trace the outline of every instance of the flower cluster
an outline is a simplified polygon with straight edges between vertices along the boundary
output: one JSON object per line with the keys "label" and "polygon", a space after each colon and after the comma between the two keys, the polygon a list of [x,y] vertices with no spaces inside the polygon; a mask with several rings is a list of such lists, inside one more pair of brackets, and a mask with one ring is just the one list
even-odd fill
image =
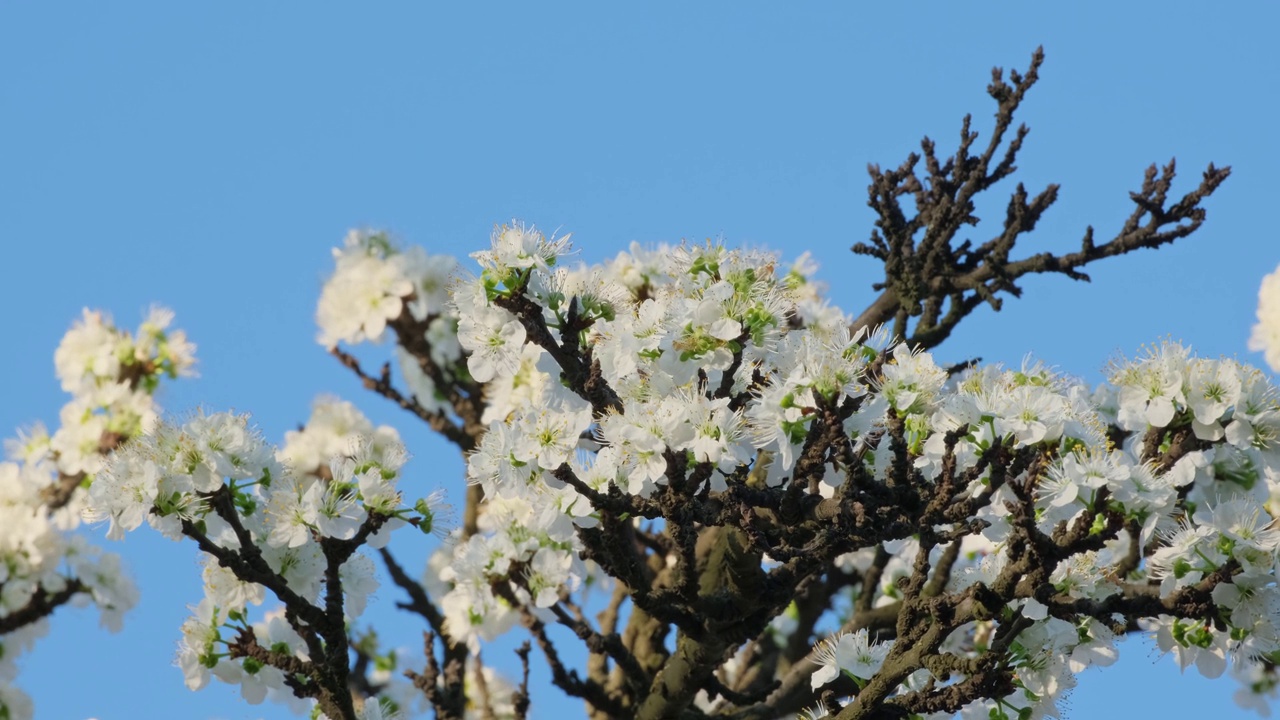
{"label": "flower cluster", "polygon": [[[1117,579],[1150,579],[1173,607],[1207,577],[1217,578],[1213,598],[1227,615],[1192,632],[1170,633],[1184,667],[1199,651],[1234,657],[1243,669],[1259,658],[1280,657],[1275,580],[1280,531],[1271,530],[1273,494],[1280,499],[1280,404],[1265,376],[1234,361],[1197,358],[1181,346],[1167,342],[1139,358],[1114,364],[1109,384],[1095,390],[1031,361],[1016,371],[982,366],[949,378],[930,356],[878,336],[848,335],[846,319],[796,290],[805,286],[775,272],[775,257],[708,244],[626,252],[603,268],[563,268],[564,245],[527,229],[507,227],[495,233],[493,250],[479,254],[481,275],[456,287],[453,298],[472,376],[502,390],[488,430],[468,464],[468,478],[491,498],[484,531],[460,545],[444,578],[452,584],[444,604],[453,634],[489,639],[512,624],[520,604],[548,609],[583,583],[581,530],[599,522],[601,497],[618,492],[649,499],[688,467],[705,467],[693,492],[722,493],[741,482],[779,488],[793,482],[815,426],[837,421],[854,455],[828,455],[802,468],[814,491],[837,500],[869,482],[891,484],[906,471],[971,505],[989,552],[957,564],[947,590],[1002,585],[1020,559],[1012,550],[1029,537],[1058,538],[1062,557],[1046,570],[1053,598],[1014,593],[1011,608],[1028,626],[1004,641],[1014,663],[1017,692],[965,712],[1049,711],[1082,668],[1115,660],[1112,621],[1065,610],[1078,602],[1111,603],[1120,591]],[[833,636],[815,650],[815,688],[844,673],[865,680],[891,650],[862,633]],[[956,651],[981,655],[982,622],[973,622],[951,634]],[[885,576],[909,576],[913,553],[899,544]],[[938,513],[933,533],[965,537],[957,518]],[[576,365],[567,348],[587,348],[595,367]],[[877,589],[879,605],[895,601],[892,579]],[[1130,549],[1161,545],[1146,564]],[[1035,510],[1029,518],[1010,510],[1021,502]],[[903,678],[902,694],[924,680]]]}
{"label": "flower cluster", "polygon": [[[621,635],[590,629],[582,593],[616,577],[614,614],[624,599],[714,659],[722,683],[737,684],[762,653],[799,650],[787,663],[769,662],[777,681],[831,701],[892,703],[925,718],[1050,716],[1083,669],[1117,660],[1116,637],[1141,625],[1185,668],[1215,677],[1229,670],[1242,681],[1240,703],[1263,709],[1280,686],[1280,529],[1280,395],[1264,374],[1235,360],[1201,358],[1171,341],[1111,364],[1107,382],[1095,389],[1030,358],[1017,367],[945,368],[932,354],[869,329],[850,331],[850,318],[824,301],[807,256],[788,267],[772,254],[709,242],[631,249],[598,267],[567,263],[569,240],[514,223],[497,228],[474,276],[458,275],[454,261],[394,246],[383,233],[353,232],[339,250],[317,312],[321,342],[372,387],[439,430],[465,452],[469,491],[465,525],[434,553],[420,589],[384,554],[391,572],[452,658],[454,683],[481,685],[491,714],[526,701],[479,661],[480,646],[520,624],[533,632],[567,687],[586,692],[555,660],[543,626],[566,625],[625,675],[646,672]],[[301,699],[328,717],[381,717],[409,711],[422,697],[384,676],[357,700],[343,677],[349,634],[378,584],[364,546],[379,549],[406,523],[440,536],[448,510],[437,493],[407,505],[400,482],[407,453],[395,429],[374,426],[350,403],[324,397],[277,451],[241,416],[222,412],[161,423],[149,399],[157,377],[190,368],[190,347],[157,312],[134,338],[90,313],[58,351],[59,377],[88,404],[75,412],[81,435],[23,437],[17,463],[0,465],[0,512],[14,515],[0,533],[0,612],[58,593],[89,593],[106,609],[132,602],[111,558],[75,540],[50,550],[43,527],[73,526],[81,497],[114,539],[146,522],[172,539],[193,539],[203,553],[204,595],[183,627],[179,664],[193,690],[218,677],[251,701]],[[338,344],[380,340],[391,328],[409,396],[394,390],[389,370],[370,378]],[[746,700],[701,681],[696,703],[709,713]],[[404,666],[369,637],[353,646],[383,674]],[[818,611],[792,602],[805,581],[831,589]],[[2,663],[0,707],[29,714]],[[653,717],[668,713],[666,690],[641,701]],[[445,680],[429,656],[423,693]],[[0,639],[21,645],[39,627],[30,625]],[[69,489],[59,505],[42,485]],[[263,614],[268,590],[284,607]],[[972,685],[999,692],[947,692]]]}
{"label": "flower cluster", "polygon": [[[429,255],[418,246],[400,250],[385,233],[354,230],[347,235],[342,248],[333,249],[337,269],[324,285],[317,309],[318,342],[331,350],[341,343],[380,342],[390,323],[403,323],[395,329],[403,334],[396,351],[404,377],[418,404],[431,413],[448,409],[441,394],[466,374],[457,340],[458,319],[448,311],[448,284],[457,269],[457,261],[449,256]],[[414,356],[415,345],[429,348],[424,356]]]}
{"label": "flower cluster", "polygon": [[[313,658],[336,643],[347,643],[345,625],[362,616],[370,594],[378,588],[373,560],[358,551],[361,546],[383,547],[395,529],[409,523],[430,531],[441,508],[436,497],[405,507],[398,485],[407,454],[394,429],[374,426],[352,406],[334,399],[320,400],[306,429],[290,433],[281,452],[265,442],[246,416],[227,413],[196,415],[180,425],[163,421],[116,452],[89,490],[89,515],[110,523],[108,537],[118,538],[146,522],[171,539],[191,538],[203,552],[204,597],[184,624],[178,662],[191,689],[203,688],[212,677],[240,686],[244,699],[255,704],[270,695],[313,697],[323,704],[328,698],[312,670]],[[285,605],[251,624],[249,607],[263,604],[268,589]]]}
{"label": "flower cluster", "polygon": [[317,310],[317,321],[320,327],[319,343],[331,348],[340,342],[380,341],[388,322],[399,317],[406,307],[419,320],[439,314],[446,300],[446,285],[456,266],[456,261],[450,256],[429,256],[417,246],[401,253],[385,233],[354,230],[347,235],[343,247],[333,250],[337,268],[323,288]]}
{"label": "flower cluster", "polygon": [[[559,267],[564,239],[548,240],[532,229],[506,226],[495,232],[493,251],[477,254],[483,269],[478,279],[457,286],[453,297],[472,376],[494,388],[486,414],[490,428],[468,463],[467,475],[488,497],[482,531],[460,544],[444,577],[453,588],[442,601],[452,634],[489,639],[512,624],[518,604],[547,609],[588,579],[576,528],[594,527],[598,519],[590,501],[578,491],[584,485],[601,492],[613,487],[646,497],[667,481],[667,464],[676,456],[718,468],[709,479],[712,489],[724,489],[726,478],[754,459],[758,447],[780,454],[776,477],[788,469],[805,421],[787,410],[801,405],[779,393],[769,399],[772,409],[730,407],[729,399],[709,397],[708,388],[722,384],[746,388],[754,374],[777,372],[776,356],[789,360],[786,380],[791,396],[821,393],[830,400],[864,391],[857,379],[862,357],[817,360],[818,346],[839,341],[843,330],[823,327],[824,337],[784,338],[787,320],[802,295],[772,273],[773,258],[762,253],[731,253],[718,246],[662,248],[619,256],[609,270]],[[571,332],[592,348],[607,383],[618,392],[617,405],[604,410],[554,378],[563,370],[548,350],[530,341],[525,325],[506,302],[517,297],[533,300],[559,343]],[[497,580],[510,581],[508,592],[494,593]]]}
{"label": "flower cluster", "polygon": [[146,430],[155,421],[157,410],[152,395],[163,377],[174,378],[192,374],[195,347],[181,330],[169,331],[174,314],[165,308],[153,308],[138,330],[132,334],[115,327],[108,316],[98,311],[85,310],[82,319],[64,337],[53,357],[62,388],[74,396],[60,414],[62,425],[48,441],[48,449],[56,455],[57,470],[69,475],[81,473],[92,475],[102,466],[104,438],[125,438]]}
{"label": "flower cluster", "polygon": [[124,613],[136,603],[137,592],[117,555],[103,551],[72,531],[78,526],[87,488],[120,442],[152,427],[159,411],[153,396],[162,379],[192,374],[194,347],[180,330],[170,330],[173,312],[154,307],[134,334],[116,327],[103,312],[85,310],[81,320],[67,332],[53,357],[62,388],[73,395],[60,414],[61,424],[52,435],[39,425],[6,442],[10,462],[0,462],[0,717],[31,718],[31,702],[13,685],[16,658],[45,630],[46,616],[57,607],[68,602],[91,601],[100,609],[102,625],[118,631]]}

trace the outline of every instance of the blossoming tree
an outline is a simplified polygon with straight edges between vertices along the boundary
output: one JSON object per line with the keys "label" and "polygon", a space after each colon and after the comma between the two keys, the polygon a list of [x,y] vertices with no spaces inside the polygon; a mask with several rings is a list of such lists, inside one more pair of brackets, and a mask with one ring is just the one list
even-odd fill
{"label": "blossoming tree", "polygon": [[[370,389],[436,430],[466,457],[466,480],[447,490],[462,510],[455,528],[439,488],[421,486],[396,429],[374,426],[352,403],[322,397],[305,425],[271,446],[244,415],[216,412],[166,420],[151,399],[160,382],[189,373],[195,348],[159,309],[132,335],[88,311],[54,356],[63,387],[73,395],[52,435],[38,427],[17,437],[0,477],[0,718],[31,718],[32,702],[17,686],[15,660],[62,604],[89,600],[114,625],[137,596],[116,559],[73,531],[84,519],[103,523],[110,539],[146,525],[201,552],[205,595],[181,629],[180,670],[193,691],[215,679],[238,686],[249,703],[271,698],[334,720],[395,717],[522,718],[544,690],[528,686],[529,663],[545,662],[559,691],[582,700],[591,718],[1028,718],[1057,715],[1056,703],[1083,668],[1115,662],[1118,635],[1147,632],[1185,668],[1239,678],[1241,704],[1264,708],[1280,682],[1280,587],[1275,583],[1280,546],[1280,396],[1264,373],[1234,360],[1203,358],[1170,341],[1113,364],[1108,382],[1094,389],[1043,365],[939,367],[930,353],[974,309],[1020,293],[1019,278],[1041,272],[1083,279],[1086,264],[1189,236],[1206,218],[1201,204],[1229,175],[1211,165],[1191,192],[1173,196],[1174,165],[1149,169],[1120,230],[1103,242],[1088,228],[1076,253],[1014,256],[1014,245],[1055,201],[1057,187],[1012,193],[1002,225],[981,244],[959,238],[976,223],[974,198],[1011,174],[1027,131],[1012,120],[1043,59],[1037,51],[1026,73],[992,74],[995,126],[983,145],[966,117],[955,155],[940,158],[929,139],[897,169],[870,168],[875,231],[853,250],[884,264],[878,299],[853,316],[825,302],[807,256],[788,266],[771,254],[697,243],[627,250],[600,267],[573,265],[569,242],[515,223],[498,228],[471,265],[394,243],[382,232],[352,231],[318,300],[319,342]],[[361,628],[381,563],[404,609],[422,619],[424,659],[409,668]],[[482,662],[481,647],[502,634],[524,632],[523,677],[505,678]],[[1280,281],[1268,279],[1253,344],[1277,364]],[[443,538],[425,569],[406,568],[395,558],[395,538],[416,530]],[[346,347],[391,337],[400,372],[367,370]],[[584,648],[570,657],[552,636],[557,625]],[[589,587],[607,597],[597,614],[583,598]]]}

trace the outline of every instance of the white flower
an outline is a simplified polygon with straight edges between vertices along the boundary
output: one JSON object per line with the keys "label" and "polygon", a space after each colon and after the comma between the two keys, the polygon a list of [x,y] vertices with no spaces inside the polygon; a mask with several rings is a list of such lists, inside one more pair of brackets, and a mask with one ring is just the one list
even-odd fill
{"label": "white flower", "polygon": [[308,542],[296,548],[269,546],[262,548],[263,557],[271,568],[284,577],[288,586],[305,598],[313,601],[319,597],[326,565],[319,542]]}
{"label": "white flower", "polygon": [[523,415],[520,422],[520,431],[513,452],[515,459],[524,462],[536,462],[539,467],[553,471],[568,460],[577,446],[581,435],[591,425],[592,415],[590,406],[581,402],[578,407],[555,406],[531,410]]}
{"label": "white flower", "polygon": [[361,497],[367,509],[385,515],[391,515],[400,505],[401,495],[395,488],[394,477],[387,478],[379,468],[374,467],[365,470],[356,476]]}
{"label": "white flower", "polygon": [[1245,560],[1238,555],[1242,549],[1249,548],[1261,551],[1267,555],[1268,568],[1273,561],[1271,557],[1280,546],[1280,531],[1271,526],[1272,518],[1259,503],[1248,497],[1236,497],[1228,500],[1204,504],[1198,508],[1193,516],[1193,521],[1210,529],[1221,537],[1234,541],[1237,559]]}
{"label": "white flower", "polygon": [[354,619],[363,614],[369,597],[379,586],[373,561],[364,554],[356,553],[341,566],[339,576],[345,596],[344,612],[347,618]]}
{"label": "white flower", "polygon": [[220,412],[208,416],[198,415],[185,424],[183,430],[190,435],[194,448],[192,458],[198,457],[207,468],[208,484],[198,484],[197,489],[204,491],[211,491],[222,485],[222,478],[240,479],[258,479],[272,460],[273,450],[249,424],[248,415],[237,415],[227,412]]}
{"label": "white flower", "polygon": [[111,460],[89,489],[89,508],[85,513],[90,521],[107,520],[111,523],[107,538],[114,540],[123,539],[125,532],[137,529],[152,511],[158,497],[160,481],[160,469],[140,445],[135,443],[114,454]]}
{"label": "white flower", "polygon": [[1094,619],[1088,619],[1086,627],[1088,640],[1077,645],[1071,652],[1068,662],[1069,667],[1072,672],[1078,673],[1090,666],[1106,667],[1115,663],[1118,658],[1118,651],[1115,645],[1114,634],[1106,627]]}
{"label": "white flower", "polygon": [[748,440],[742,412],[729,409],[729,398],[708,400],[700,394],[693,394],[684,398],[683,412],[687,418],[692,434],[686,442],[677,444],[676,448],[689,450],[693,454],[695,461],[716,464],[723,472],[730,472],[739,465],[749,463],[755,454]]}
{"label": "white flower", "polygon": [[570,235],[548,240],[532,226],[525,226],[513,220],[511,225],[504,225],[494,229],[491,250],[472,253],[471,257],[476,260],[487,270],[495,270],[500,276],[513,269],[537,268],[545,270],[556,264],[557,257],[567,248]]}
{"label": "white flower", "polygon": [[1221,676],[1227,665],[1227,645],[1230,640],[1227,634],[1214,630],[1212,624],[1161,615],[1154,619],[1141,619],[1139,625],[1147,630],[1154,630],[1157,645],[1163,653],[1172,650],[1182,671],[1193,664],[1204,677],[1212,679]]}
{"label": "white flower", "polygon": [[775,382],[758,391],[758,395],[748,407],[746,415],[754,447],[778,452],[782,470],[790,470],[794,461],[794,452],[805,439],[809,425],[815,415],[804,411],[812,409],[815,403],[811,392],[791,383]]}
{"label": "white flower", "polygon": [[284,648],[287,653],[304,660],[309,659],[305,642],[285,618],[285,609],[281,607],[264,613],[262,622],[253,625],[254,633],[260,645],[277,649]]}
{"label": "white flower", "polygon": [[1248,344],[1250,350],[1264,352],[1266,360],[1273,371],[1280,372],[1280,267],[1277,270],[1265,276],[1261,284],[1258,295],[1257,317],[1258,321],[1253,327]]}
{"label": "white flower", "polygon": [[233,571],[220,565],[211,555],[203,554],[203,576],[206,598],[216,606],[228,610],[244,610],[248,604],[259,605],[263,602],[266,588],[255,583],[247,583],[239,579]]}
{"label": "white flower", "polygon": [[265,509],[265,524],[269,531],[267,542],[270,546],[296,548],[305,544],[310,540],[312,530],[316,527],[319,511],[319,494],[309,492],[312,486],[319,484],[317,480],[299,480],[291,475],[274,480]]}
{"label": "white flower", "polygon": [[406,275],[406,263],[403,256],[396,252],[385,234],[353,229],[345,238],[344,247],[333,251],[337,267],[334,274],[325,284],[317,307],[316,318],[320,331],[317,340],[326,347],[333,348],[340,342],[357,343],[366,340],[378,341],[384,332],[387,322],[399,316],[403,310],[403,300],[414,292],[414,284]]}
{"label": "white flower", "polygon": [[493,423],[482,439],[478,448],[468,457],[466,474],[469,484],[480,484],[488,492],[501,493],[525,483],[533,469],[526,463],[517,461],[513,456],[514,449],[520,440],[518,428],[506,423]]}
{"label": "white flower", "polygon": [[355,493],[350,489],[338,483],[315,482],[303,493],[303,502],[316,508],[315,526],[320,535],[345,540],[353,538],[367,516],[367,511],[361,506]]}
{"label": "white flower", "polygon": [[913,352],[904,344],[899,344],[893,350],[891,360],[883,365],[882,371],[881,392],[891,406],[901,414],[927,412],[937,393],[941,389],[947,378],[947,373],[935,364],[931,355],[925,352]]}
{"label": "white flower", "polygon": [[414,298],[409,304],[409,308],[414,317],[419,320],[443,313],[447,310],[449,300],[448,293],[448,284],[458,267],[458,262],[454,257],[446,255],[428,255],[419,246],[407,249],[403,255],[404,263],[404,275],[412,281]]}
{"label": "white flower", "polygon": [[495,376],[512,374],[519,368],[521,355],[526,337],[526,331],[518,319],[500,308],[483,308],[476,315],[463,316],[459,323],[459,342],[471,352],[467,364],[473,379],[481,383],[491,381]]}
{"label": "white flower", "polygon": [[1114,364],[1109,381],[1119,388],[1118,422],[1123,429],[1134,431],[1145,430],[1148,426],[1165,427],[1171,422],[1179,405],[1185,403],[1183,387],[1188,371],[1189,350],[1177,343],[1165,342],[1157,347],[1149,348],[1146,357]]}
{"label": "white flower", "polygon": [[34,716],[34,705],[30,697],[18,688],[0,677],[0,713],[5,717],[15,720],[31,720]]}
{"label": "white flower", "polygon": [[997,395],[993,403],[996,407],[995,429],[999,436],[1013,435],[1017,440],[1018,448],[1048,440],[1057,440],[1062,434],[1066,408],[1063,398],[1047,388],[1035,385],[1025,385]]}
{"label": "white flower", "polygon": [[223,617],[213,601],[206,597],[199,605],[192,609],[194,614],[183,623],[182,630],[183,638],[180,647],[177,661],[184,674],[187,687],[192,690],[198,690],[207,685],[210,678],[210,667],[216,663],[217,645],[221,640],[219,630]]}
{"label": "white flower", "polygon": [[726,282],[721,281],[704,290],[701,301],[693,309],[692,318],[694,325],[704,328],[708,335],[722,341],[736,340],[742,333],[741,322],[728,315],[734,300],[734,288]]}
{"label": "white flower", "polygon": [[534,596],[535,607],[547,608],[558,603],[561,586],[567,583],[572,583],[568,589],[571,591],[577,587],[577,576],[571,574],[573,559],[570,554],[549,548],[541,548],[535,554],[529,565],[526,578],[530,591]]}
{"label": "white flower", "polygon": [[1241,683],[1241,687],[1234,693],[1233,700],[1243,709],[1256,711],[1260,717],[1271,717],[1271,700],[1277,698],[1278,683],[1275,669],[1259,661],[1243,659],[1233,661],[1231,670],[1234,677]]}
{"label": "white flower", "polygon": [[116,378],[119,372],[120,364],[117,349],[125,336],[112,325],[110,317],[99,311],[93,311],[85,308],[80,322],[65,334],[54,355],[54,361],[63,390],[75,393],[85,382],[92,383],[95,378]]}
{"label": "white flower", "polygon": [[811,687],[816,689],[834,680],[843,672],[860,679],[869,679],[879,670],[892,647],[892,643],[870,643],[867,629],[862,629],[852,633],[843,633],[825,640],[815,648],[813,661],[822,666],[811,676]]}
{"label": "white flower", "polygon": [[1221,419],[1228,408],[1236,404],[1242,391],[1242,378],[1238,367],[1235,362],[1203,359],[1197,359],[1190,364],[1188,381],[1187,402],[1193,412],[1197,423],[1206,426]]}

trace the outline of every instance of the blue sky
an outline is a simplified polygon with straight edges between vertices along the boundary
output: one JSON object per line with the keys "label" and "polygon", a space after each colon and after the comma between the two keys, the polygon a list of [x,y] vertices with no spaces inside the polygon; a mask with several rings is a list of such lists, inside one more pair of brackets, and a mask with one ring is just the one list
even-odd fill
{"label": "blue sky", "polygon": [[[0,359],[0,434],[37,420],[53,425],[64,398],[53,375],[52,349],[83,306],[101,307],[131,328],[151,302],[168,304],[199,347],[201,378],[173,385],[160,399],[168,410],[247,410],[273,439],[306,418],[312,398],[327,391],[355,401],[376,421],[395,423],[411,446],[424,487],[460,488],[460,461],[378,398],[368,396],[314,341],[313,309],[335,245],[350,226],[379,226],[433,251],[465,254],[486,244],[492,224],[513,218],[571,232],[586,261],[601,260],[630,243],[714,237],[795,254],[811,249],[838,304],[855,313],[869,300],[877,266],[847,251],[872,228],[865,197],[867,162],[896,166],[926,133],[950,152],[966,111],[985,134],[993,106],[983,93],[991,66],[1025,68],[1032,49],[1043,43],[1049,58],[1020,118],[1032,127],[1018,175],[1032,190],[1061,182],[1061,198],[1022,251],[1072,251],[1090,222],[1102,238],[1120,226],[1145,166],[1177,156],[1185,192],[1210,160],[1235,167],[1198,234],[1167,249],[1098,265],[1091,287],[1059,278],[1033,279],[1000,315],[980,310],[938,351],[942,359],[1017,362],[1028,352],[1093,381],[1111,356],[1170,335],[1208,353],[1262,360],[1245,350],[1259,280],[1280,261],[1272,216],[1280,155],[1274,130],[1280,71],[1271,49],[1280,12],[1271,4],[1150,3],[814,4],[750,3],[402,4],[62,3],[0,5],[0,328],[8,344]],[[185,605],[200,599],[195,551],[142,530],[119,545],[145,595],[119,636],[97,630],[93,612],[64,610],[23,666],[20,682],[48,718],[284,718],[278,707],[248,707],[225,685],[189,694],[171,662]],[[1072,718],[1119,717],[1141,709],[1163,717],[1247,717],[1231,703],[1232,682],[1205,683],[1130,641],[1117,668],[1085,674],[1070,703]],[[577,716],[578,706],[559,704],[543,673],[534,693],[535,717]],[[418,628],[401,617],[402,644],[415,647]],[[978,214],[999,219],[1004,200],[995,197]],[[386,609],[396,594],[385,588],[375,600]]]}

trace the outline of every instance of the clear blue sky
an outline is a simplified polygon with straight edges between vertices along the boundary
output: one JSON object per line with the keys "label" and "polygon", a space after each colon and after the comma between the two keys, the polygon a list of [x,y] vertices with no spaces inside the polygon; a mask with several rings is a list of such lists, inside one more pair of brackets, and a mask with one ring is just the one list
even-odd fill
{"label": "clear blue sky", "polygon": [[[867,162],[897,165],[926,133],[950,151],[965,111],[985,134],[993,106],[983,93],[991,65],[1024,68],[1033,49],[1043,43],[1049,58],[1020,118],[1032,127],[1019,174],[1032,190],[1059,181],[1062,197],[1023,251],[1074,249],[1088,222],[1105,238],[1120,225],[1146,165],[1177,156],[1187,190],[1209,161],[1233,165],[1235,174],[1208,204],[1211,219],[1198,235],[1167,249],[1097,266],[1091,287],[1059,278],[1028,281],[1026,296],[999,315],[980,310],[940,351],[941,358],[1017,362],[1027,351],[1094,381],[1108,357],[1170,334],[1206,353],[1261,359],[1245,350],[1258,283],[1280,260],[1273,219],[1280,157],[1275,130],[1280,71],[1272,48],[1280,13],[1273,4],[1135,3],[893,3],[824,5],[780,3],[521,4],[314,4],[10,2],[0,6],[0,326],[0,435],[39,419],[53,426],[64,398],[53,375],[52,349],[83,306],[106,308],[130,327],[152,301],[168,304],[199,346],[201,378],[173,386],[160,399],[174,413],[196,407],[250,411],[273,439],[305,418],[314,395],[328,391],[356,401],[377,421],[396,423],[410,443],[423,487],[460,488],[460,463],[402,415],[367,393],[314,342],[313,308],[335,244],[351,226],[380,226],[433,251],[470,252],[485,243],[493,223],[514,218],[572,232],[587,261],[605,258],[629,243],[715,237],[797,253],[812,249],[838,303],[856,313],[869,298],[876,265],[847,252],[872,227],[865,196]],[[145,596],[119,636],[99,631],[92,611],[62,610],[19,676],[43,718],[283,718],[281,708],[248,706],[225,684],[192,695],[171,663],[186,605],[200,599],[195,550],[142,530],[115,548],[127,556]],[[1233,682],[1205,683],[1132,641],[1115,669],[1084,674],[1071,702],[1071,717],[1246,717],[1229,700]],[[557,705],[543,674],[534,694],[535,717],[577,716],[578,705]],[[416,646],[418,627],[405,621],[401,645]],[[397,595],[385,588],[375,599],[385,609]],[[1003,200],[979,210],[998,220]]]}

